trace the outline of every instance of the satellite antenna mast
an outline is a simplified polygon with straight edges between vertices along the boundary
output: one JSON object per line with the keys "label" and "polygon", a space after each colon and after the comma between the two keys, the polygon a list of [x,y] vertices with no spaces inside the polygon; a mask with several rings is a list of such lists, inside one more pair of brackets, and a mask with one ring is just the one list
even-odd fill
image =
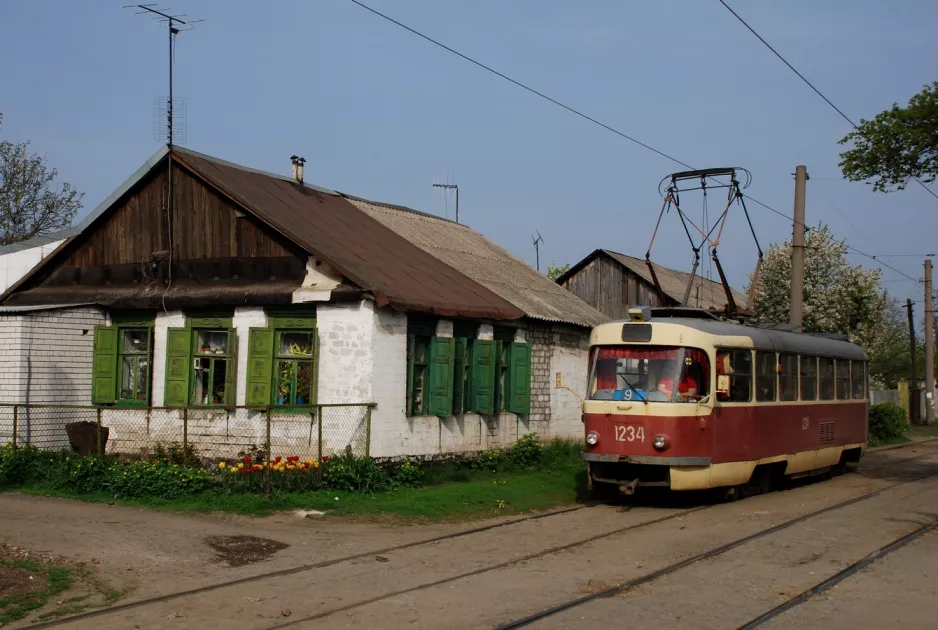
{"label": "satellite antenna mast", "polygon": [[441,183],[433,183],[433,187],[441,188],[445,190],[449,190],[451,189],[455,190],[456,215],[455,221],[458,225],[459,221],[459,189],[457,184]]}
{"label": "satellite antenna mast", "polygon": [[545,242],[543,238],[537,230],[536,231],[537,236],[535,237],[532,235],[533,244],[536,251],[536,268],[538,272],[540,271],[539,262],[539,244]]}

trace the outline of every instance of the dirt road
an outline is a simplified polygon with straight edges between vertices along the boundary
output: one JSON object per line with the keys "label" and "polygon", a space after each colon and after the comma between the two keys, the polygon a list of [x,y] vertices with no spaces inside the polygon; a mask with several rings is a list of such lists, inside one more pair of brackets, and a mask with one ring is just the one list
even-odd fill
{"label": "dirt road", "polygon": [[[0,494],[1,542],[95,563],[97,575],[116,589],[133,587],[129,602],[276,572],[280,574],[133,607],[109,609],[99,616],[68,622],[68,628],[477,628],[493,628],[634,579],[638,586],[578,604],[530,623],[537,628],[583,627],[736,628],[938,516],[938,441],[868,454],[857,473],[726,504],[699,504],[677,501],[588,507],[421,544],[411,544],[472,529],[478,525],[403,526],[302,519],[287,514],[267,519],[177,516],[120,507]],[[900,621],[906,627],[933,627],[938,595],[923,576],[938,560],[938,534],[927,534],[822,594],[769,621],[765,627],[884,627]],[[673,567],[725,545],[726,551],[677,568]],[[647,576],[663,568],[668,570],[652,581]],[[898,577],[884,590],[880,580]],[[911,588],[914,598],[896,584]]]}

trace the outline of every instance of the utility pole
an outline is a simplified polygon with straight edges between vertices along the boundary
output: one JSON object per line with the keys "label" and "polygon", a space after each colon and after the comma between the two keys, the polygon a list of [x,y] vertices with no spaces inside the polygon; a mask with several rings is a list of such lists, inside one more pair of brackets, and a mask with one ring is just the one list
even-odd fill
{"label": "utility pole", "polygon": [[455,222],[459,225],[459,189],[457,184],[442,184],[434,183],[433,186],[447,190],[451,189],[455,190],[455,197],[456,211]]}
{"label": "utility pole", "polygon": [[917,363],[917,353],[913,312],[912,308],[913,304],[910,298],[907,298],[906,304],[908,320],[910,345],[911,363],[911,372],[909,384],[909,418],[911,423],[916,424],[921,423],[920,410],[920,401],[918,384]]}
{"label": "utility pole", "polygon": [[539,247],[540,243],[544,242],[543,238],[537,230],[537,234],[536,238],[532,236],[533,244],[536,251],[536,268],[538,272],[540,271],[539,262]]}
{"label": "utility pole", "polygon": [[932,261],[927,257],[924,263],[925,273],[925,298],[924,302],[925,316],[925,366],[926,400],[925,408],[926,412],[925,425],[932,425],[935,421],[934,398],[934,325],[932,279]]}
{"label": "utility pole", "polygon": [[805,216],[805,194],[808,177],[805,165],[798,165],[795,172],[795,191],[792,248],[792,269],[790,307],[790,323],[794,328],[796,332],[801,332],[803,325],[804,256]]}

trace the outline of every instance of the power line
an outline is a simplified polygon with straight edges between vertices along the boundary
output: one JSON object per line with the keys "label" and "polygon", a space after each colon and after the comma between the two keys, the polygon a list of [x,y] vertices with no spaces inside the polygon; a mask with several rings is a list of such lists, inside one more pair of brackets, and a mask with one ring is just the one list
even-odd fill
{"label": "power line", "polygon": [[[694,167],[596,119],[541,92],[524,84],[493,68],[466,55],[363,3],[359,0],[349,0],[354,4],[439,47],[543,99],[600,127],[632,142],[690,170],[694,170]],[[843,243],[846,248],[857,254],[868,258],[916,283],[920,281],[862,251]],[[778,210],[767,204],[747,195],[746,198],[794,224],[794,218]],[[833,237],[829,237],[831,241],[837,241]]]}
{"label": "power line", "polygon": [[[820,97],[857,131],[861,131],[856,123],[851,119],[806,78],[793,66],[776,50],[738,14],[727,4],[725,0],[718,0],[722,5],[780,60]],[[925,190],[938,200],[938,195],[916,177],[911,178],[920,185]]]}

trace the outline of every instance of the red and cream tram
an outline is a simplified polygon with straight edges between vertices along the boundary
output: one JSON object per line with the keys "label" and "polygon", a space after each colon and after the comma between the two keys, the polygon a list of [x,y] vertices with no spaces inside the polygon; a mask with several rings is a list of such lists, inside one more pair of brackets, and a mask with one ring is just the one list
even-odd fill
{"label": "red and cream tram", "polygon": [[589,387],[583,415],[589,480],[593,489],[633,493],[637,487],[656,486],[679,490],[725,488],[729,496],[737,495],[749,482],[766,488],[772,479],[841,471],[847,463],[858,461],[867,441],[867,356],[859,346],[833,338],[724,322],[702,309],[630,309],[631,321],[609,323],[596,327],[591,333]]}

